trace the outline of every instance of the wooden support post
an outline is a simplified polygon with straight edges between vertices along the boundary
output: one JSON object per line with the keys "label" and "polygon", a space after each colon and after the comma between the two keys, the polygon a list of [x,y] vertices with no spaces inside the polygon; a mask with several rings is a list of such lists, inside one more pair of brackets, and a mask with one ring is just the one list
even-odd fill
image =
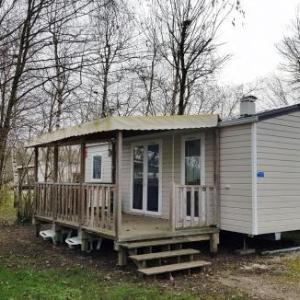
{"label": "wooden support post", "polygon": [[116,155],[116,183],[115,181],[116,186],[114,202],[114,213],[115,229],[116,239],[118,240],[121,234],[122,218],[122,199],[121,186],[120,181],[121,183],[122,169],[122,160],[123,144],[123,140],[122,131],[118,131],[117,134]]}
{"label": "wooden support post", "polygon": [[85,143],[81,143],[80,150],[80,183],[84,183],[85,179]]}
{"label": "wooden support post", "polygon": [[83,251],[87,252],[88,250],[88,237],[89,237],[87,233],[83,231],[82,230],[80,235],[81,237],[81,251]]}
{"label": "wooden support post", "polygon": [[38,158],[39,160],[38,155],[39,157],[38,153],[39,155],[38,147],[35,147],[34,150],[34,179],[36,184],[38,181]]}
{"label": "wooden support post", "polygon": [[169,214],[170,229],[173,233],[174,232],[176,228],[176,205],[175,200],[176,202],[175,195],[175,174],[174,170],[175,166],[175,137],[173,133],[172,138],[172,181],[171,185],[170,204],[170,216]]}
{"label": "wooden support post", "polygon": [[118,254],[118,266],[123,266],[127,265],[127,254],[126,249],[122,248],[124,247],[119,247]]}
{"label": "wooden support post", "polygon": [[116,183],[116,144],[114,140],[112,140],[110,141],[111,145],[111,153],[112,169],[112,182]]}
{"label": "wooden support post", "polygon": [[54,148],[54,158],[53,165],[54,163],[53,168],[53,181],[54,183],[58,182],[58,161],[59,149],[57,145],[55,145]]}
{"label": "wooden support post", "polygon": [[54,222],[52,225],[52,229],[53,229],[55,233],[54,237],[52,241],[54,245],[59,245],[57,244],[62,243],[64,242],[62,232],[62,228],[56,224]]}
{"label": "wooden support post", "polygon": [[[114,208],[114,221],[116,240],[118,241],[121,235],[122,217],[122,194],[121,187],[122,165],[123,143],[123,139],[122,130],[117,132],[115,161],[116,171],[115,183],[116,189],[115,187]],[[127,264],[127,254],[126,250],[121,247],[118,250],[118,265],[123,266]]]}
{"label": "wooden support post", "polygon": [[39,237],[40,227],[41,229],[41,223],[39,221],[35,220],[35,233],[36,237]]}
{"label": "wooden support post", "polygon": [[[58,167],[59,153],[59,149],[57,145],[54,146],[53,169],[53,182],[56,183],[58,182]],[[52,215],[53,219],[56,219],[57,215],[57,199],[58,201],[57,194],[57,186],[53,186],[52,203]]]}
{"label": "wooden support post", "polygon": [[38,198],[38,190],[37,186],[38,180],[38,159],[39,161],[38,154],[39,154],[38,147],[35,147],[34,150],[34,192],[34,204],[33,221],[34,225],[35,223],[36,231],[36,236],[40,235],[39,234],[40,229],[40,225],[36,219],[35,221],[35,216],[37,212]]}
{"label": "wooden support post", "polygon": [[213,233],[212,235],[211,233],[210,240],[210,251],[212,254],[216,254],[218,250],[219,238],[219,233]]}
{"label": "wooden support post", "polygon": [[84,213],[84,201],[85,193],[84,189],[83,184],[85,181],[85,143],[81,143],[80,150],[80,200],[78,204],[79,206],[79,217],[78,215],[79,221],[79,225],[82,225]]}

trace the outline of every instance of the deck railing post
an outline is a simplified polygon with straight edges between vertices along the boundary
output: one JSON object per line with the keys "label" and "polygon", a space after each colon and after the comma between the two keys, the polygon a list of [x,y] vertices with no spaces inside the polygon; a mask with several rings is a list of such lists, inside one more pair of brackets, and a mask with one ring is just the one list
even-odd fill
{"label": "deck railing post", "polygon": [[176,196],[175,185],[175,184],[173,181],[171,184],[170,209],[170,217],[169,215],[170,221],[170,227],[171,231],[175,231],[176,227],[176,223],[177,215],[176,211],[178,210],[178,200]]}

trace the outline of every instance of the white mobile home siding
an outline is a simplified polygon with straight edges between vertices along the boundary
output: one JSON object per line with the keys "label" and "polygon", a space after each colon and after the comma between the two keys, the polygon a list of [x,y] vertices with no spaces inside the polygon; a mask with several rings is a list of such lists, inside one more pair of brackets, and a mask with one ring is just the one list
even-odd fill
{"label": "white mobile home siding", "polygon": [[252,135],[252,124],[246,124],[244,125],[238,125],[221,128],[220,133],[220,229],[236,232],[250,234],[252,233],[252,159],[252,143],[251,139]]}
{"label": "white mobile home siding", "polygon": [[300,112],[294,112],[289,114],[271,118],[261,121],[257,123],[257,171],[264,171],[264,177],[257,178],[257,200],[258,210],[257,214],[258,222],[257,226],[258,234],[270,233],[296,230],[300,230]]}
{"label": "white mobile home siding", "polygon": [[[109,156],[109,147],[108,143],[104,143],[100,144],[99,143],[97,144],[87,144],[86,147],[85,171],[85,181],[88,182],[110,183],[112,183],[112,158],[110,154]],[[93,156],[96,155],[100,155],[102,156],[101,163],[101,179],[93,179]]]}
{"label": "white mobile home siding", "polygon": [[[162,213],[160,217],[169,218],[169,213],[172,176],[172,154],[173,146],[172,139],[173,141],[172,132],[153,134],[132,138],[124,139],[123,148],[123,164],[122,162],[123,174],[121,183],[122,185],[122,198],[123,208],[125,212],[130,212],[132,183],[131,179],[132,177],[132,151],[131,153],[132,144],[141,141],[154,141],[161,140],[162,176]],[[194,134],[200,134],[201,132],[205,132],[205,184],[210,185],[214,184],[214,130],[180,130],[178,131],[174,131],[175,158],[174,172],[175,184],[181,184],[181,167],[182,169],[181,160],[181,146],[182,136]]]}

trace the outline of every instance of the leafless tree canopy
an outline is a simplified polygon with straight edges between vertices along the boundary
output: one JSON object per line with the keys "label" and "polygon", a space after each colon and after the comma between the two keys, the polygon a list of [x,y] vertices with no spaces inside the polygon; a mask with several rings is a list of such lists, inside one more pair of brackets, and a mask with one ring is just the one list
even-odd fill
{"label": "leafless tree canopy", "polygon": [[196,87],[198,82],[212,74],[228,59],[228,56],[219,57],[217,51],[219,45],[217,41],[217,34],[218,30],[235,6],[231,1],[216,1],[202,0],[198,1],[190,0],[186,1],[174,0],[157,0],[154,9],[154,21],[156,25],[156,29],[153,33],[158,41],[158,50],[171,69],[173,78],[172,87],[171,105],[170,110],[171,114],[184,114],[190,98],[194,96]]}
{"label": "leafless tree canopy", "polygon": [[[243,14],[238,0],[190,0],[186,1],[174,0],[159,0],[135,1],[113,0],[1,0],[0,5],[0,184],[4,183],[4,172],[11,155],[11,149],[19,147],[25,140],[38,133],[51,131],[67,126],[93,119],[113,115],[133,115],[178,114],[208,112],[219,112],[230,115],[234,110],[236,97],[228,97],[230,89],[219,87],[214,81],[214,74],[222,67],[228,56],[220,56],[218,50],[221,46],[218,33],[223,23],[227,20],[231,22],[233,13]],[[47,170],[47,162],[52,154],[48,149],[44,154],[46,161],[45,179],[50,175],[51,170]],[[23,156],[30,157],[30,153]]]}
{"label": "leafless tree canopy", "polygon": [[283,59],[282,67],[283,71],[287,73],[289,82],[293,87],[293,88],[298,90],[300,87],[300,16],[298,11],[295,19],[292,25],[290,34],[285,36],[282,41],[277,47],[277,48]]}

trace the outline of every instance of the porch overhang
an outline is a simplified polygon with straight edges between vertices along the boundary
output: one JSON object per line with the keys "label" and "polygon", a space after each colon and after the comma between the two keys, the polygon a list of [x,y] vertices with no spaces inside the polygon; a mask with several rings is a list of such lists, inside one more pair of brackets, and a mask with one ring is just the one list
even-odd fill
{"label": "porch overhang", "polygon": [[41,147],[59,143],[61,144],[73,141],[77,141],[83,138],[87,138],[92,139],[96,138],[109,139],[115,137],[116,132],[121,131],[130,133],[139,132],[139,133],[151,131],[159,131],[185,129],[210,128],[218,126],[219,116],[216,114],[198,114],[200,115],[170,116],[140,116],[118,117],[111,117],[100,119],[79,125],[65,128],[49,133],[44,134],[34,139],[28,143],[26,147]]}

